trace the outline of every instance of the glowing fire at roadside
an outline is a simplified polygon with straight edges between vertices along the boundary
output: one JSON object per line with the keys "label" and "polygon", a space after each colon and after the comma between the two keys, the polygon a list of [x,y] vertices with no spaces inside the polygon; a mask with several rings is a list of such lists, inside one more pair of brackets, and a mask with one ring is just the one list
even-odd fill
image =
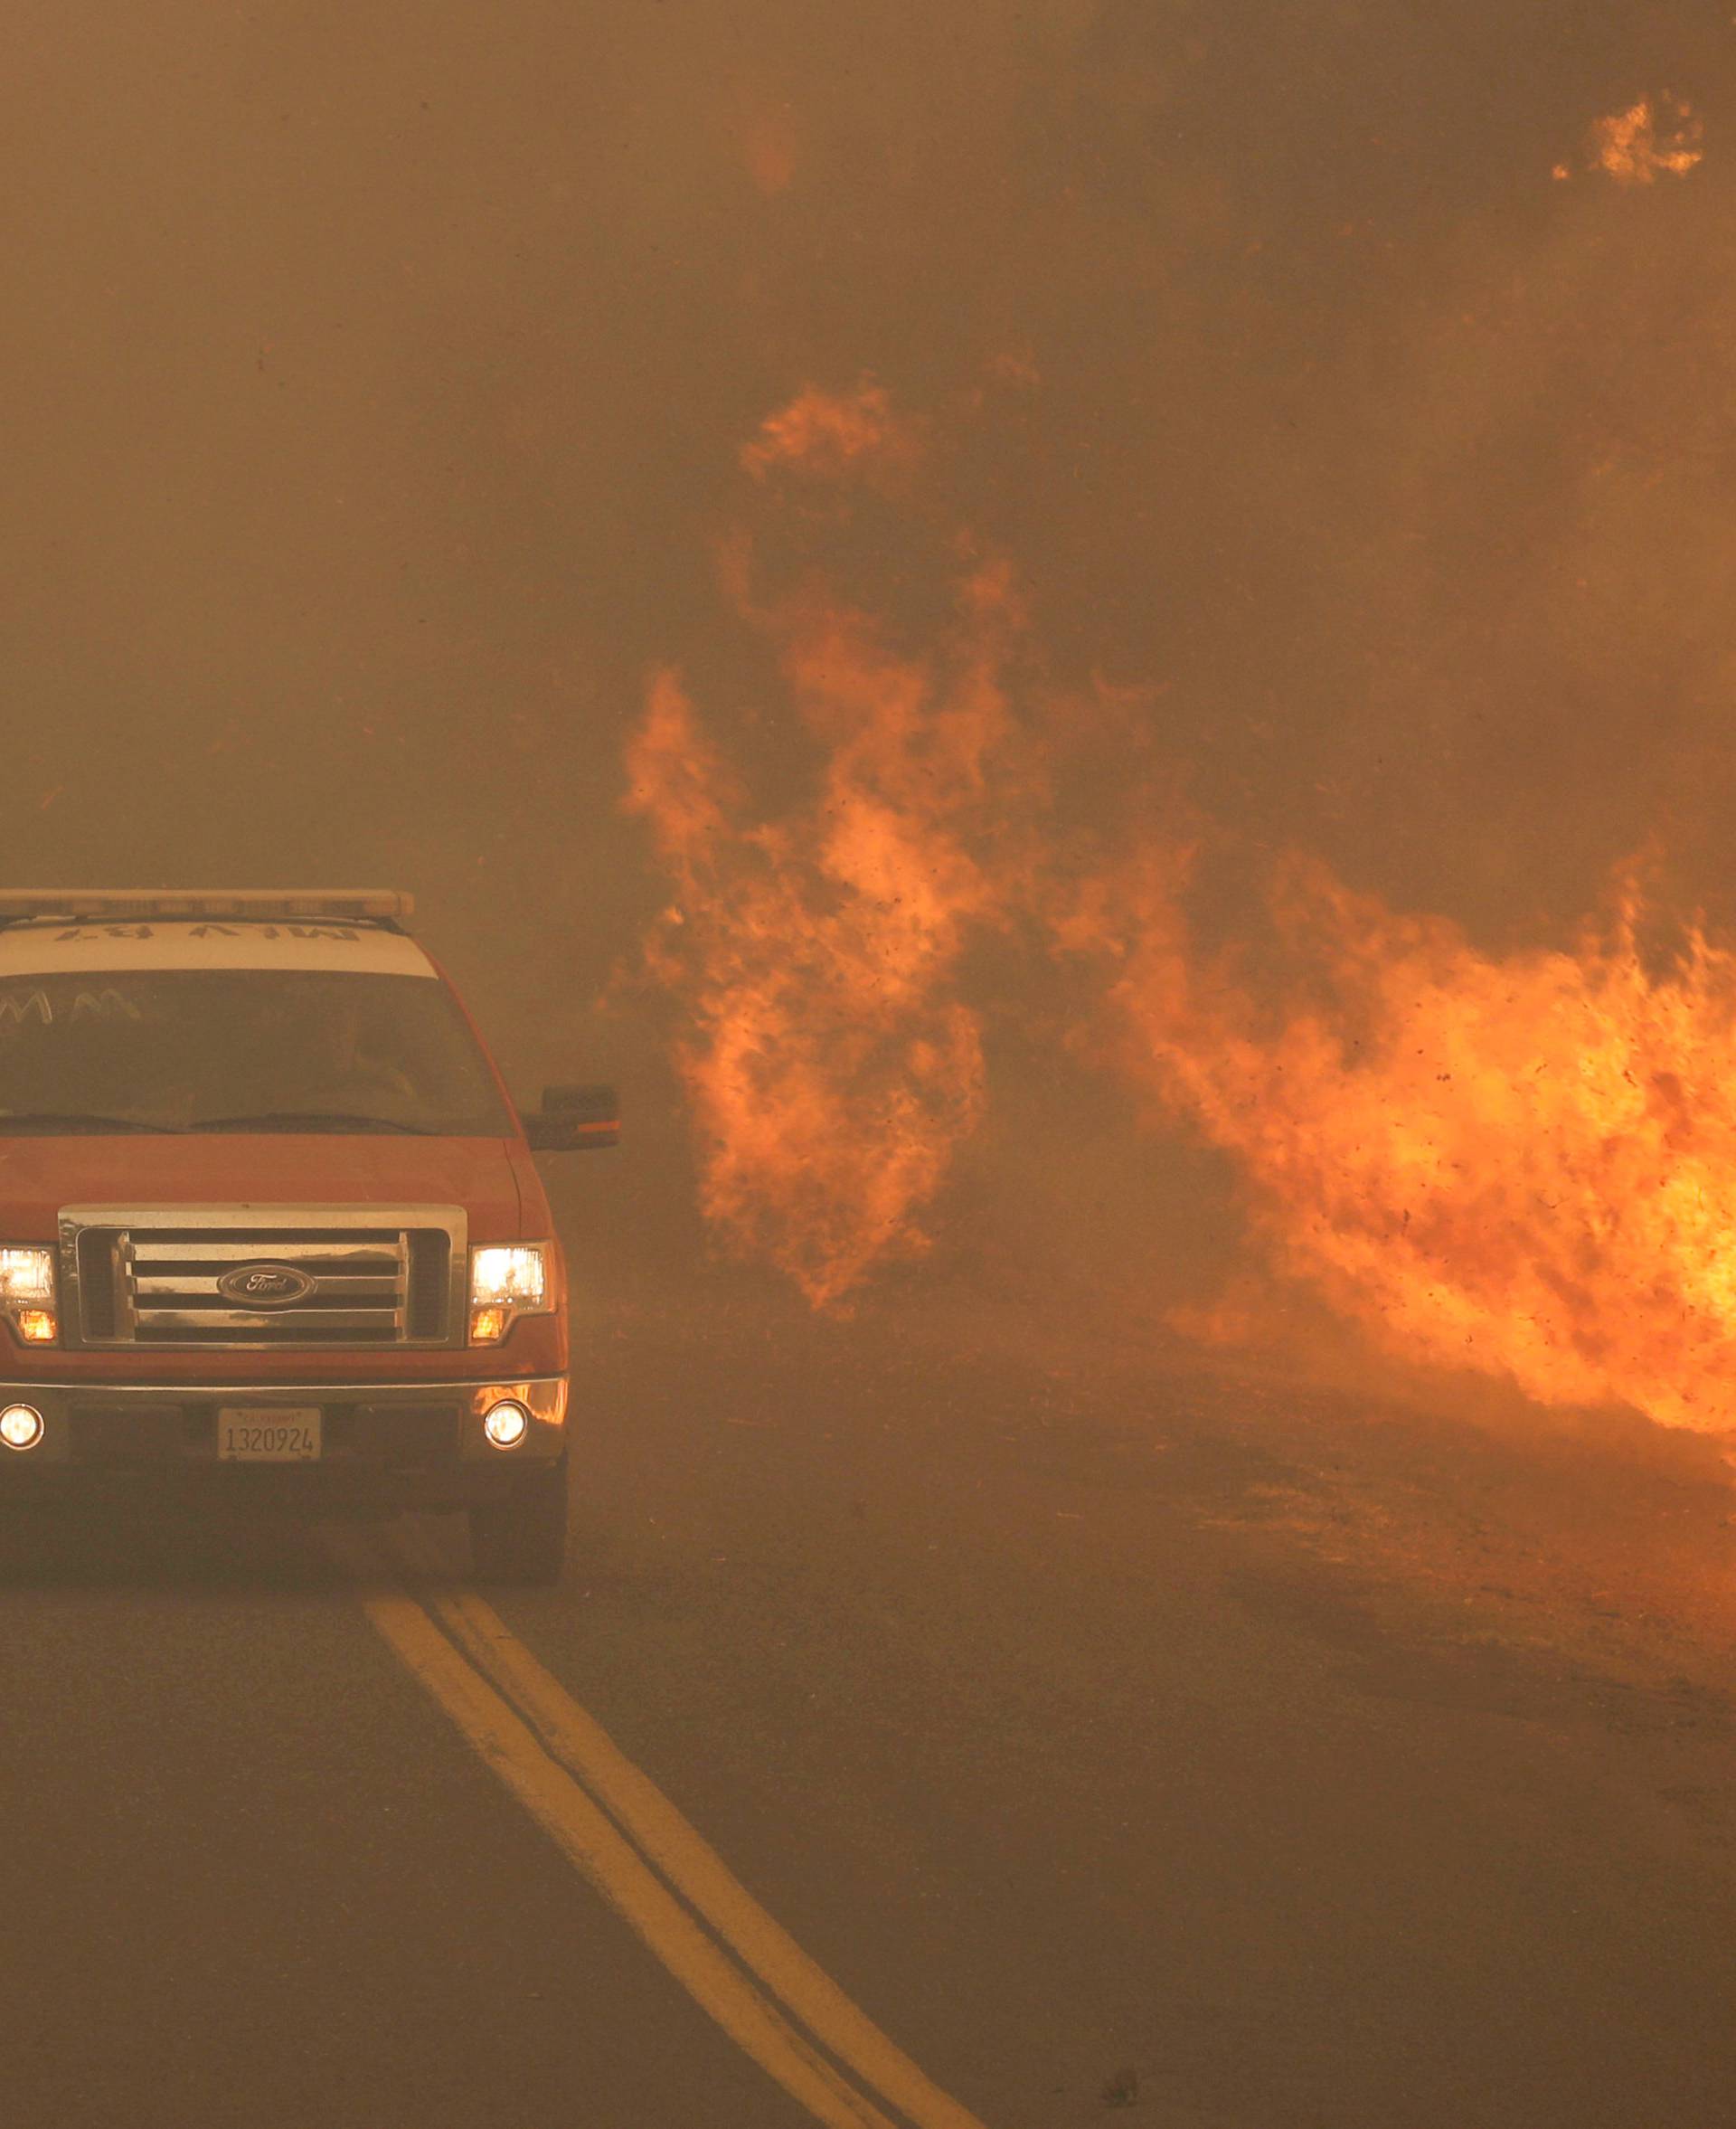
{"label": "glowing fire at roadside", "polygon": [[1650,99],[1640,99],[1626,110],[1598,119],[1593,126],[1591,167],[1601,170],[1624,185],[1652,185],[1661,174],[1684,176],[1703,160],[1703,123],[1691,107],[1666,95],[1659,99],[1656,111]]}
{"label": "glowing fire at roadside", "polygon": [[[629,808],[646,822],[673,890],[648,958],[683,1017],[675,1054],[694,1119],[704,1211],[736,1248],[778,1264],[819,1309],[839,1308],[875,1265],[926,1248],[925,1215],[986,1102],[980,1020],[960,994],[965,955],[984,930],[1027,926],[1103,1000],[1098,1052],[1146,1090],[1164,1125],[1195,1130],[1237,1161],[1258,1244],[1280,1276],[1310,1283],[1338,1313],[1403,1358],[1504,1376],[1545,1404],[1628,1403],[1671,1425],[1736,1433],[1736,953],[1693,929],[1667,967],[1640,951],[1641,898],[1631,880],[1570,950],[1483,953],[1446,919],[1398,915],[1297,856],[1281,870],[1270,899],[1277,974],[1255,980],[1246,960],[1202,950],[1185,915],[1196,859],[1183,833],[1150,826],[1132,855],[1055,838],[1033,741],[1010,703],[1026,625],[1007,570],[964,544],[953,619],[926,652],[896,648],[871,618],[816,591],[756,602],[745,540],[725,571],[741,620],[766,638],[813,753],[809,798],[769,818],[706,732],[679,677],[660,674],[628,752]],[[806,392],[766,423],[744,460],[760,480],[775,467],[835,480],[868,479],[910,433],[875,386],[841,401]],[[1257,1275],[1193,1324],[1206,1338],[1245,1335],[1269,1292]],[[1066,720],[1050,721],[1048,745],[1068,745]]]}
{"label": "glowing fire at roadside", "polygon": [[1006,722],[997,668],[1006,631],[1017,622],[1004,573],[989,567],[967,580],[958,638],[945,656],[913,661],[889,651],[863,616],[810,602],[776,619],[784,677],[802,717],[827,752],[815,802],[784,819],[754,822],[742,788],[703,734],[678,679],[660,675],[628,754],[629,809],[646,818],[675,894],[650,948],[652,970],[683,1001],[690,1030],[676,1046],[700,1150],[703,1206],[740,1251],[769,1256],[821,1308],[837,1307],[873,1262],[921,1252],[929,1243],[916,1216],[939,1188],[957,1140],[976,1124],[983,1102],[983,1065],[977,1017],[953,996],[958,962],[972,925],[995,919],[1001,891],[972,846],[990,844],[991,760]]}
{"label": "glowing fire at roadside", "polygon": [[1274,905],[1280,935],[1298,977],[1288,998],[1258,998],[1224,966],[1203,963],[1178,913],[1179,862],[1172,858],[1095,885],[1058,922],[1064,949],[1095,958],[1106,974],[1127,1070],[1241,1163],[1255,1221],[1281,1270],[1313,1282],[1335,1309],[1406,1358],[1511,1376],[1533,1397],[1549,1404],[1630,1403],[1665,1424],[1722,1433],[1736,1424],[1736,1093],[1729,1066],[1736,1012],[1736,956],[1691,931],[1680,965],[1662,975],[1647,970],[1637,943],[1637,895],[1628,886],[1614,918],[1568,951],[1485,956],[1443,919],[1400,917],[1296,860]]}

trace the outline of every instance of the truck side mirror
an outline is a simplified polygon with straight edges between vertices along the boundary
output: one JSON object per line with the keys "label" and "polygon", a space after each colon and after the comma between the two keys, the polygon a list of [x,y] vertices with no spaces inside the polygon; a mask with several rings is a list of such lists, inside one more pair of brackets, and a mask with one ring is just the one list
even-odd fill
{"label": "truck side mirror", "polygon": [[533,1151],[578,1150],[616,1146],[620,1137],[618,1091],[608,1084],[558,1084],[543,1089],[541,1111],[526,1113],[523,1120],[528,1142]]}

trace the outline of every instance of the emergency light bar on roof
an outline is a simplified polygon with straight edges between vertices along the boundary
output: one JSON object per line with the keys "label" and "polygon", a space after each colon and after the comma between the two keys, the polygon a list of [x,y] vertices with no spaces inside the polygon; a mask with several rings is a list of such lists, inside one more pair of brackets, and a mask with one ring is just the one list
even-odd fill
{"label": "emergency light bar on roof", "polygon": [[394,926],[408,921],[414,910],[410,894],[384,890],[283,892],[272,891],[184,892],[39,890],[0,894],[0,925],[42,918],[67,921],[164,921],[365,922]]}

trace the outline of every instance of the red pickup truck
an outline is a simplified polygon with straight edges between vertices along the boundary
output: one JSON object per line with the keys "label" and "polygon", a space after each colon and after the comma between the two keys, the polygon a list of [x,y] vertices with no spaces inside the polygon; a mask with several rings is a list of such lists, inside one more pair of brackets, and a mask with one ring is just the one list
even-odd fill
{"label": "red pickup truck", "polygon": [[476,1570],[486,1579],[549,1583],[560,1575],[566,1543],[568,1352],[564,1263],[532,1152],[613,1145],[619,1129],[612,1089],[555,1086],[523,1118],[444,972],[406,931],[410,898],[392,893],[186,894],[0,894],[0,1506],[161,1487],[190,1501],[267,1502],[311,1513],[467,1509]]}

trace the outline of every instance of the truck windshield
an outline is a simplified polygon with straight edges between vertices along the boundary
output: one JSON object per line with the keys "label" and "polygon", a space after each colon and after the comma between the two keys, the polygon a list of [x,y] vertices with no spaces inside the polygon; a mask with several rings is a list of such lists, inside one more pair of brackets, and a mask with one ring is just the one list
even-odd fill
{"label": "truck windshield", "polygon": [[33,975],[0,981],[0,1136],[59,1131],[352,1131],[501,1137],[512,1129],[489,1069],[455,1001],[440,980],[419,976],[270,970],[198,970]]}

